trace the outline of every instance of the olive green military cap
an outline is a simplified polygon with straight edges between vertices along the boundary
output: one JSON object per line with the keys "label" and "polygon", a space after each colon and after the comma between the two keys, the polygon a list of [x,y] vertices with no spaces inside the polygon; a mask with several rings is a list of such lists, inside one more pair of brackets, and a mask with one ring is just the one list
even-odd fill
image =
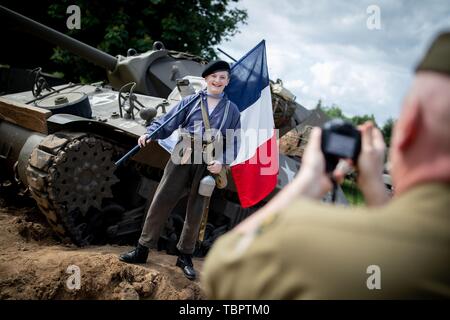
{"label": "olive green military cap", "polygon": [[416,71],[433,71],[443,73],[450,75],[450,32],[446,32],[439,35],[434,41],[418,66],[417,65]]}

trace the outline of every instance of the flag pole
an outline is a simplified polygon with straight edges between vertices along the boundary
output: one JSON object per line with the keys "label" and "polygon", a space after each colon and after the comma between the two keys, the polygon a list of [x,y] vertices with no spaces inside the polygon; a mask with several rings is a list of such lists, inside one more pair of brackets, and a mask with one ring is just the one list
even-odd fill
{"label": "flag pole", "polygon": [[[175,113],[171,116],[165,121],[149,135],[147,140],[151,139],[151,138],[176,116],[182,111],[186,109],[192,102],[196,100],[196,99],[199,95],[199,93],[197,93],[196,97],[195,97],[188,103],[177,112]],[[129,151],[115,163],[116,166],[120,166],[122,164],[131,157],[137,153],[140,149],[140,145],[138,144]]]}
{"label": "flag pole", "polygon": [[219,52],[223,53],[225,55],[232,60],[234,61],[232,62],[237,62],[237,60],[228,54],[224,51],[219,48],[217,48]]}

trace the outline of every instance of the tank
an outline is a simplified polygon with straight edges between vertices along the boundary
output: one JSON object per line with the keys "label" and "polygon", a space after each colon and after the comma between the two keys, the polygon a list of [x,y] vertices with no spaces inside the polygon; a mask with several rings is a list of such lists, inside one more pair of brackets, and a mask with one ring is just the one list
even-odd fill
{"label": "tank", "polygon": [[[0,178],[4,181],[12,181],[21,193],[31,195],[57,235],[80,246],[92,244],[113,243],[123,244],[135,242],[142,228],[143,221],[170,155],[158,143],[153,141],[120,167],[115,167],[115,162],[137,143],[137,138],[144,133],[152,120],[165,114],[184,96],[202,88],[204,79],[200,77],[206,60],[184,53],[167,50],[161,42],[155,42],[152,50],[139,54],[130,49],[127,56],[112,56],[10,10],[0,5],[0,19],[9,20],[24,30],[64,48],[105,69],[109,80],[108,84],[98,83],[88,85],[69,83],[51,87],[38,69],[34,70],[34,85],[27,91],[0,96]],[[278,186],[271,195],[255,207],[245,209],[240,206],[231,175],[226,189],[213,191],[204,240],[197,248],[196,255],[204,255],[217,237],[229,230],[260,207],[293,178],[300,166],[301,155],[292,151],[301,148],[301,143],[288,139],[289,150],[281,150]],[[275,125],[283,136],[290,132],[306,141],[308,128],[328,119],[318,116],[316,110],[308,110],[296,102],[294,96],[278,81],[271,81]],[[171,253],[176,251],[175,246],[182,227],[186,202],[185,198],[180,200],[169,219],[159,241],[159,248]],[[340,189],[337,197],[341,203],[346,201]]]}

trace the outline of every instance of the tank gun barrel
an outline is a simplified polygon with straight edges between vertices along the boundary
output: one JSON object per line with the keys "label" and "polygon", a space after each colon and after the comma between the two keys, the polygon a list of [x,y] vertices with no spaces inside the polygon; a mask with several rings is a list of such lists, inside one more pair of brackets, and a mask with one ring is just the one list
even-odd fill
{"label": "tank gun barrel", "polygon": [[17,26],[21,26],[23,30],[32,34],[44,40],[59,46],[105,69],[112,71],[114,70],[117,64],[117,58],[75,39],[24,16],[9,9],[3,6],[0,6],[0,16],[4,16],[0,19],[8,19],[14,22]]}

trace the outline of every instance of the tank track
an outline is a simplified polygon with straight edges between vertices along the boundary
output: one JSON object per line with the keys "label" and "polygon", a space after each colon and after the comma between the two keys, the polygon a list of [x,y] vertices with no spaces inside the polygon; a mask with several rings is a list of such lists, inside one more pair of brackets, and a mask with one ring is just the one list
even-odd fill
{"label": "tank track", "polygon": [[94,230],[98,225],[99,220],[98,213],[101,208],[103,199],[112,197],[111,187],[120,180],[114,174],[115,167],[113,159],[118,151],[114,145],[100,137],[84,133],[60,132],[48,136],[34,149],[29,159],[26,171],[27,181],[32,195],[51,226],[58,236],[63,239],[69,238],[74,243],[81,246],[89,244],[94,240]]}

